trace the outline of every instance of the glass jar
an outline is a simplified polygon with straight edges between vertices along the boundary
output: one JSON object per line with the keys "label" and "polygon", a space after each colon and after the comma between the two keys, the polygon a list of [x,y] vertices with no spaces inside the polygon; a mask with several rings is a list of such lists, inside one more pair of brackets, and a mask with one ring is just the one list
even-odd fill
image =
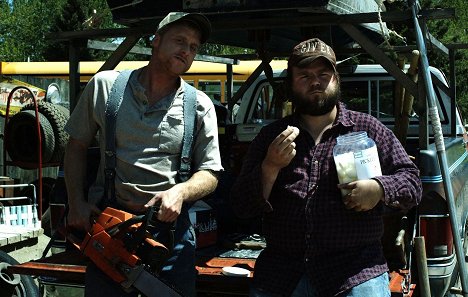
{"label": "glass jar", "polygon": [[[360,131],[358,132],[354,132],[337,137],[337,142],[333,150],[334,159],[339,181],[341,183],[347,183],[358,180],[369,179],[373,177],[382,175],[376,144],[372,139],[368,137],[366,131]],[[343,196],[349,193],[349,190],[342,189],[341,191]]]}

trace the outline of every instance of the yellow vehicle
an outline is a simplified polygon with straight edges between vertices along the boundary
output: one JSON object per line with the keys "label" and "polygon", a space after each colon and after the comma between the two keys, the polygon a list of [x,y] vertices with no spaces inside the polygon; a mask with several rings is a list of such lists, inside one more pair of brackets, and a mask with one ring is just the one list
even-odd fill
{"label": "yellow vehicle", "polygon": [[[199,61],[195,61],[190,69],[183,77],[187,81],[210,96],[213,100],[218,100],[223,104],[227,103],[227,83],[228,79],[227,74],[228,72],[226,64]],[[0,62],[0,75],[8,77],[24,76],[48,79],[61,79],[68,80],[69,76],[69,62]],[[232,65],[233,93],[239,87],[241,83],[247,79],[260,64],[261,60],[253,60],[249,61],[241,61],[236,65]],[[80,72],[80,82],[84,84],[100,69],[104,62],[80,62],[79,66]],[[136,69],[147,65],[148,61],[121,61],[116,68],[117,70],[128,69]],[[275,60],[270,63],[273,69],[283,69],[287,67],[287,61],[283,60]]]}

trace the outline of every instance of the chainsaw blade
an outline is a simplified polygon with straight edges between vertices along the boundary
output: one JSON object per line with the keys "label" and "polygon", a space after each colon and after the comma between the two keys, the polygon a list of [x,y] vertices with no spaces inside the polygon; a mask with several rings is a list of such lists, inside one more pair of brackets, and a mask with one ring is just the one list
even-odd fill
{"label": "chainsaw blade", "polygon": [[128,288],[132,286],[137,289],[147,297],[184,297],[168,284],[167,284],[152,274],[145,270],[143,266],[138,266],[133,268],[127,267],[122,267],[121,271],[127,276],[127,281],[121,284],[124,288]]}

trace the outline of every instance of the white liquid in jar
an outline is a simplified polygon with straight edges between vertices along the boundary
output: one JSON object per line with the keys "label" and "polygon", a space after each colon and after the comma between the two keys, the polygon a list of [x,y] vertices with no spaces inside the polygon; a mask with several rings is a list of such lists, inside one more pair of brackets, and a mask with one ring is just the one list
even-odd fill
{"label": "white liquid in jar", "polygon": [[[347,153],[341,154],[334,157],[335,162],[338,175],[339,183],[347,183],[358,180],[353,151]],[[350,191],[346,189],[340,189],[343,196],[347,195]]]}

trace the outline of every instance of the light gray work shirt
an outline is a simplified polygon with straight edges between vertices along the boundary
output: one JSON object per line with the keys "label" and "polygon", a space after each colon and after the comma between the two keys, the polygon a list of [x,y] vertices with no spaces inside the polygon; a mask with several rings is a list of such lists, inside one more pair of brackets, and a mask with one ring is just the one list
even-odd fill
{"label": "light gray work shirt", "polygon": [[[138,77],[142,69],[137,69],[131,74],[123,100],[118,113],[116,127],[116,152],[117,160],[115,184],[117,202],[132,209],[131,204],[143,204],[150,199],[158,191],[167,190],[178,182],[177,173],[179,169],[184,127],[183,108],[184,87],[182,78],[176,92],[160,100],[154,106],[149,106],[144,87],[138,82]],[[105,112],[106,102],[113,84],[120,72],[111,70],[98,73],[90,80],[83,92],[65,128],[71,138],[90,143],[98,133],[99,138],[101,157],[97,179],[94,185],[90,188],[88,198],[90,202],[97,203],[103,195],[104,191]],[[217,123],[214,106],[210,98],[204,93],[197,90],[197,124],[194,142],[192,161],[192,171],[209,170],[216,172],[223,170],[219,150]]]}

